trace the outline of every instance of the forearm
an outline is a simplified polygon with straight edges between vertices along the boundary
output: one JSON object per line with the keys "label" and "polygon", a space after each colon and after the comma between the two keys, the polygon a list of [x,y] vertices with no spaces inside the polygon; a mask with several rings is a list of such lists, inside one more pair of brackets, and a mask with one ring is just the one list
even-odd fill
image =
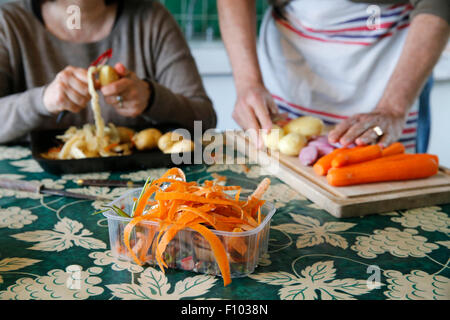
{"label": "forearm", "polygon": [[246,86],[255,84],[262,85],[263,83],[257,56],[256,42],[257,36],[256,11],[256,0],[218,0],[219,19],[221,32],[230,60],[232,67],[237,90]]}
{"label": "forearm", "polygon": [[401,115],[406,114],[418,96],[425,82],[430,75],[442,52],[449,38],[450,28],[447,22],[441,18],[430,14],[420,14],[413,19],[410,26],[405,44],[402,53],[395,69],[388,83],[384,93],[377,106],[377,110],[390,112],[396,115]]}
{"label": "forearm", "polygon": [[5,96],[0,98],[0,117],[1,121],[0,130],[0,143],[6,143],[11,142],[25,135],[32,130],[40,126],[50,115],[43,104],[42,99],[43,91],[43,87],[28,90],[22,93]]}

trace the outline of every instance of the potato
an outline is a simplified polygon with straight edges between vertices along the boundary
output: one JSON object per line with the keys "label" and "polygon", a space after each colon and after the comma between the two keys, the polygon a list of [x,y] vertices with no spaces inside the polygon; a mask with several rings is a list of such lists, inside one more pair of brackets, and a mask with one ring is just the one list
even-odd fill
{"label": "potato", "polygon": [[273,125],[271,131],[268,133],[263,133],[262,135],[265,146],[270,149],[277,150],[278,150],[278,147],[280,139],[284,137],[285,135],[284,129],[276,125]]}
{"label": "potato", "polygon": [[108,65],[103,65],[105,66],[100,67],[99,74],[99,79],[101,86],[103,86],[107,85],[116,81],[120,78],[114,68]]}
{"label": "potato", "polygon": [[302,148],[307,144],[307,140],[305,136],[295,133],[290,133],[281,138],[278,145],[279,147],[280,152],[286,155],[293,156],[298,156]]}
{"label": "potato", "polygon": [[313,136],[317,136],[321,134],[324,128],[324,124],[321,119],[309,116],[305,116],[295,119],[291,120],[288,124],[286,124],[283,128],[286,133],[296,133],[304,136],[308,139]]}
{"label": "potato", "polygon": [[134,135],[132,140],[138,150],[143,150],[155,148],[157,146],[159,138],[163,135],[162,134],[158,129],[153,128],[149,128],[141,131],[138,133]]}
{"label": "potato", "polygon": [[166,133],[160,137],[157,144],[159,149],[164,152],[172,147],[172,145],[179,141],[183,140],[183,137],[180,135],[174,132],[168,132]]}
{"label": "potato", "polygon": [[117,130],[120,138],[120,142],[122,143],[126,143],[131,142],[132,139],[135,134],[135,131],[129,128],[125,127],[117,127]]}
{"label": "potato", "polygon": [[170,148],[165,150],[164,153],[177,153],[190,152],[194,150],[194,144],[191,140],[185,139],[183,140],[182,140],[173,144]]}

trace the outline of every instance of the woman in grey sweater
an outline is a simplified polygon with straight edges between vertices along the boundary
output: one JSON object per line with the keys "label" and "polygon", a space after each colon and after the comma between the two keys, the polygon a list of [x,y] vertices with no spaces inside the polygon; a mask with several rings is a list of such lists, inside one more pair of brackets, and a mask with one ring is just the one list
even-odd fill
{"label": "woman in grey sweater", "polygon": [[[194,60],[178,26],[166,9],[156,1],[122,1],[86,0],[70,1],[66,0],[46,1],[23,0],[2,5],[0,9],[0,117],[2,124],[0,128],[0,144],[24,139],[31,130],[65,128],[71,125],[79,126],[93,122],[93,114],[88,105],[87,67],[105,50],[112,48],[113,56],[109,64],[114,65],[123,77],[114,83],[102,88],[102,115],[106,123],[110,122],[123,126],[151,126],[157,123],[170,122],[191,129],[195,120],[200,120],[204,130],[216,126],[216,116],[210,100],[206,94]],[[56,119],[59,113],[65,110],[69,112],[59,123]]]}

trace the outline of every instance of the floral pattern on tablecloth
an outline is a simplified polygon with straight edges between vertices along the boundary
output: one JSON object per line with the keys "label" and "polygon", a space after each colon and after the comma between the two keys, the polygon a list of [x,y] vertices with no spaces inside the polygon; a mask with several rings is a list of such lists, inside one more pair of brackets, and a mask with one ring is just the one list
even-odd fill
{"label": "floral pattern on tablecloth", "polygon": [[[131,262],[118,259],[110,251],[108,228],[106,218],[92,213],[103,208],[106,202],[73,199],[0,189],[0,299],[152,299],[279,299],[294,300],[319,299],[450,299],[450,204],[344,219],[335,218],[294,190],[256,165],[244,164],[218,164],[210,166],[200,165],[184,167],[187,179],[201,183],[206,180],[214,180],[219,184],[242,185],[242,195],[248,195],[265,176],[273,181],[264,199],[273,202],[277,210],[272,219],[268,252],[260,258],[258,266],[249,277],[235,278],[225,289],[221,278],[184,270],[167,269],[163,274],[158,266],[139,266]],[[61,189],[114,199],[127,190],[122,188],[79,187],[75,181],[83,178],[100,179],[124,179],[139,182],[145,181],[148,176],[159,177],[167,168],[146,169],[133,172],[106,172],[57,176],[44,172],[32,158],[29,148],[20,146],[0,146],[0,178],[38,181],[50,188]]]}

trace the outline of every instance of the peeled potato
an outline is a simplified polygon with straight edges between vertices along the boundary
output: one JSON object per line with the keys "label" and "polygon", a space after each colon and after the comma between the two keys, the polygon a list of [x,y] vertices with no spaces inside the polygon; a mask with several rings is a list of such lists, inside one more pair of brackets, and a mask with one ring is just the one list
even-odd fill
{"label": "peeled potato", "polygon": [[293,156],[298,156],[302,148],[307,144],[307,140],[305,136],[295,133],[290,133],[281,138],[278,145],[280,152],[286,155]]}
{"label": "peeled potato", "polygon": [[132,140],[138,150],[143,150],[155,148],[157,146],[159,138],[163,135],[162,134],[158,129],[153,128],[149,128],[141,131],[139,133],[135,134]]}
{"label": "peeled potato", "polygon": [[324,124],[321,119],[309,116],[304,116],[296,119],[292,120],[286,125],[283,128],[286,133],[296,133],[304,136],[308,139],[313,136],[317,136],[321,134],[324,128]]}
{"label": "peeled potato", "polygon": [[273,125],[271,130],[269,133],[265,133],[262,135],[265,146],[270,149],[277,150],[278,150],[279,147],[278,147],[280,139],[284,137],[285,135],[284,129],[276,125]]}
{"label": "peeled potato", "polygon": [[119,76],[115,70],[115,69],[108,65],[105,65],[101,67],[99,71],[99,79],[101,86],[104,86],[114,82],[118,80],[119,78]]}
{"label": "peeled potato", "polygon": [[164,152],[172,147],[172,145],[179,141],[183,140],[183,136],[180,135],[174,132],[168,132],[166,133],[160,137],[157,143],[159,149]]}
{"label": "peeled potato", "polygon": [[189,152],[193,151],[194,147],[194,143],[191,140],[185,139],[175,143],[168,149],[163,152],[166,153],[178,153]]}

